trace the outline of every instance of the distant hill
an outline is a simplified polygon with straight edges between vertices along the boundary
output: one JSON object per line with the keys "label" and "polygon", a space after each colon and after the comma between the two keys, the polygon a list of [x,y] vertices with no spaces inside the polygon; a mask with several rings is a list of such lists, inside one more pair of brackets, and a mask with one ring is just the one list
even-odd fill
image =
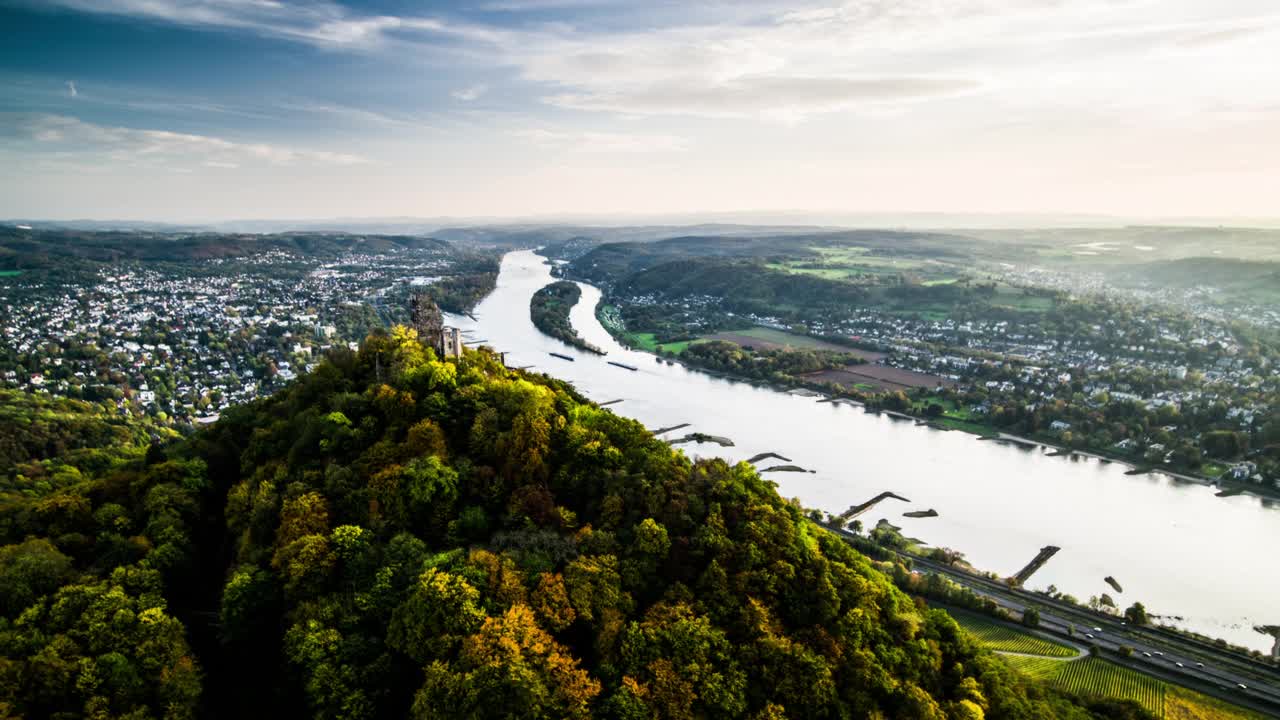
{"label": "distant hill", "polygon": [[713,235],[684,235],[647,243],[629,242],[607,243],[580,255],[571,264],[571,270],[579,276],[607,284],[649,268],[681,260],[704,258],[764,259],[780,255],[792,257],[818,257],[814,247],[858,246],[881,255],[957,259],[982,251],[989,243],[958,235],[935,233],[882,230],[846,230],[830,232],[808,232],[780,235],[771,234],[736,237]]}
{"label": "distant hill", "polygon": [[376,253],[397,249],[446,249],[450,244],[438,239],[409,236],[370,236],[340,233],[288,233],[272,235],[149,232],[129,231],[27,230],[0,227],[0,269],[29,269],[53,266],[67,260],[114,262],[122,260],[155,261],[182,261],[242,257],[273,251],[284,251],[308,257],[328,257],[354,250]]}
{"label": "distant hill", "polygon": [[1114,270],[1111,275],[1119,282],[1129,285],[1148,285],[1158,287],[1211,288],[1217,291],[1221,300],[1263,304],[1280,303],[1280,262],[1254,261],[1213,257],[1194,257],[1128,266]]}

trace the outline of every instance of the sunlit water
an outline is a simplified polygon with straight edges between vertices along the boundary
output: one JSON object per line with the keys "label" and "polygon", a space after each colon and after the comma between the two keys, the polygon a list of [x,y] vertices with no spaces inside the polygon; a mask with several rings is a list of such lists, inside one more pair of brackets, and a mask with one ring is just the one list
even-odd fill
{"label": "sunlit water", "polygon": [[[1041,449],[1025,449],[867,413],[859,407],[818,403],[815,399],[736,382],[656,361],[654,356],[621,348],[593,316],[601,291],[584,283],[582,300],[571,313],[572,324],[584,338],[609,352],[607,358],[583,353],[541,333],[529,322],[529,297],[553,279],[542,257],[526,250],[505,256],[495,291],[476,308],[476,321],[454,316],[451,321],[505,354],[510,366],[526,366],[567,380],[597,402],[624,400],[611,408],[654,429],[687,422],[692,425],[671,435],[698,431],[733,439],[735,447],[684,445],[690,455],[718,455],[735,462],[771,450],[816,473],[769,473],[784,497],[797,497],[804,505],[838,513],[887,489],[911,499],[910,503],[887,501],[860,518],[869,527],[882,517],[903,528],[904,534],[961,551],[974,566],[1008,576],[1017,571],[1047,544],[1063,548],[1028,584],[1032,588],[1055,586],[1082,599],[1108,592],[1122,608],[1137,600],[1157,614],[1182,616],[1186,627],[1251,648],[1270,649],[1270,638],[1252,631],[1253,625],[1280,624],[1280,580],[1275,554],[1280,545],[1280,515],[1276,504],[1248,496],[1217,498],[1211,488],[1158,475],[1126,476],[1124,466],[1087,459],[1046,456]],[[940,516],[913,520],[902,513],[933,508]],[[1117,594],[1103,580],[1113,575],[1125,591]],[[610,359],[637,367],[636,373],[607,364]],[[552,351],[577,358],[572,362],[549,356]]]}

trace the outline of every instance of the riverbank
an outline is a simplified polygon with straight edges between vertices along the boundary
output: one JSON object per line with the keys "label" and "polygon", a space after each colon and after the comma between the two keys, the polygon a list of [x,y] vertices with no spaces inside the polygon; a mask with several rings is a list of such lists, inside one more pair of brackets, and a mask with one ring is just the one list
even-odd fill
{"label": "riverbank", "polygon": [[[1126,599],[1140,598],[1151,612],[1186,618],[1177,625],[1251,648],[1270,649],[1271,640],[1251,631],[1253,625],[1275,624],[1274,599],[1280,591],[1280,578],[1257,570],[1267,564],[1266,549],[1280,542],[1279,506],[1250,497],[1217,498],[1200,486],[1161,477],[1125,477],[1122,466],[1085,458],[1063,463],[1038,452],[1015,452],[1003,443],[977,442],[965,433],[915,432],[915,421],[888,422],[844,399],[830,401],[792,386],[769,388],[711,374],[620,346],[594,315],[602,291],[589,284],[580,285],[583,299],[572,309],[571,323],[584,339],[610,352],[605,359],[569,347],[534,328],[527,311],[532,294],[554,280],[540,258],[526,251],[507,254],[497,289],[476,311],[477,320],[449,318],[504,352],[512,366],[534,366],[603,401],[624,399],[610,409],[653,428],[687,426],[679,435],[700,431],[733,439],[736,448],[685,445],[686,452],[736,462],[772,450],[817,473],[768,473],[781,492],[806,506],[836,513],[890,488],[915,502],[874,514],[873,520],[887,514],[907,535],[927,538],[931,545],[962,549],[969,564],[1006,574],[1016,571],[1045,544],[1065,548],[1034,580],[1080,598],[1115,592],[1102,578],[1109,574],[1123,581]],[[894,519],[899,513],[936,508],[939,517]],[[578,362],[563,362],[547,356],[552,351],[575,357]],[[635,373],[607,364],[610,359],[638,367]]]}
{"label": "riverbank", "polygon": [[1082,450],[1058,445],[1048,438],[1027,437],[1006,433],[992,426],[946,415],[931,418],[927,414],[873,407],[866,396],[832,392],[830,386],[804,382],[798,379],[788,384],[764,381],[708,368],[684,360],[676,353],[658,353],[631,342],[630,334],[600,314],[603,302],[592,311],[601,325],[620,344],[627,348],[652,355],[659,360],[717,377],[782,392],[795,393],[799,391],[819,393],[820,402],[841,403],[861,406],[869,412],[881,413],[896,419],[907,420],[939,430],[954,430],[976,436],[980,439],[1043,448],[1048,456],[1068,458],[1076,455],[1126,467],[1131,474],[1160,474],[1182,481],[1210,487],[1217,487],[1229,495],[1244,494],[1267,499],[1280,499],[1280,490],[1250,483],[1239,482],[1198,474],[1189,469],[1138,464],[1131,458],[1097,449]]}

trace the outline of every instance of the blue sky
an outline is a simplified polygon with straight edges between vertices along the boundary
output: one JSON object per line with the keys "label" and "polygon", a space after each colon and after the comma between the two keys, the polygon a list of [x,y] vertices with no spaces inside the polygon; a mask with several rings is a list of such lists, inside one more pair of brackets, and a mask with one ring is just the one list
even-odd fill
{"label": "blue sky", "polygon": [[403,0],[0,0],[0,202],[0,217],[195,220],[399,215],[512,217],[564,213],[685,213],[715,211],[1108,213],[1129,216],[1275,216],[1280,167],[1280,12],[1270,0],[747,0],[716,2],[589,0],[474,0],[426,3]]}

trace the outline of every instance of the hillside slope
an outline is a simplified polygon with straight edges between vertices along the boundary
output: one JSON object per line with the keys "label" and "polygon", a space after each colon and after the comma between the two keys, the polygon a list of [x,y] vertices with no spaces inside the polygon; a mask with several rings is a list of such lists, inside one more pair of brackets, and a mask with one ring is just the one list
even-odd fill
{"label": "hillside slope", "polygon": [[809,521],[748,466],[686,458],[633,422],[590,404],[561,382],[504,369],[490,353],[469,353],[461,361],[437,362],[409,330],[369,337],[358,353],[340,352],[279,395],[226,412],[218,423],[194,437],[87,473],[82,482],[33,500],[12,496],[0,507],[5,533],[0,554],[0,711],[13,717],[446,717],[1065,718],[1146,717],[1132,706],[1080,701],[1020,680],[940,611],[926,609],[896,589],[867,559]]}

